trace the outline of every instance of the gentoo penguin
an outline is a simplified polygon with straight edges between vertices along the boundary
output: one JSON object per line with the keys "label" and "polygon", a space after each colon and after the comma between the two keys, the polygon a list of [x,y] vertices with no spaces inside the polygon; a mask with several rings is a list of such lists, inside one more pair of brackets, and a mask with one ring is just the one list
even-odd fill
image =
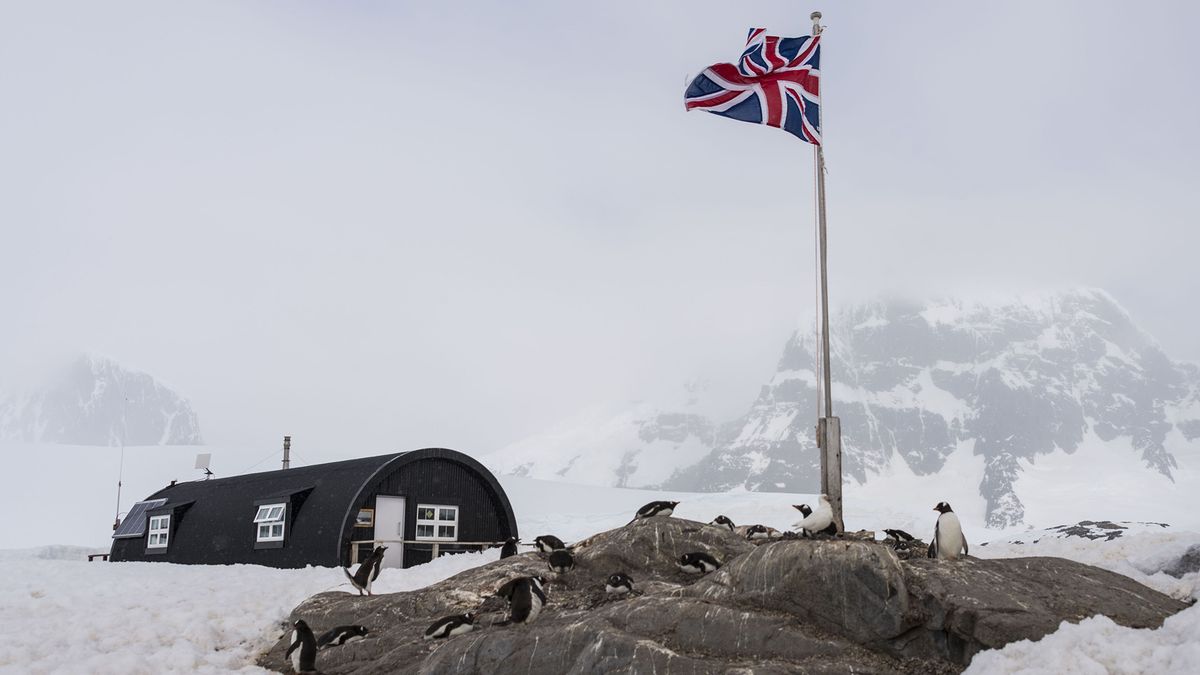
{"label": "gentoo penguin", "polygon": [[318,650],[333,646],[339,646],[356,640],[360,640],[366,637],[369,631],[365,626],[346,625],[344,626],[338,626],[323,633],[317,640],[316,645]]}
{"label": "gentoo penguin", "polygon": [[466,613],[468,614],[450,616],[439,619],[427,628],[424,635],[425,640],[446,638],[470,632],[474,627],[475,613]]}
{"label": "gentoo penguin", "polygon": [[760,524],[751,526],[747,531],[746,536],[748,540],[764,540],[770,538],[770,532],[766,526]]}
{"label": "gentoo penguin", "polygon": [[620,572],[609,575],[606,581],[605,590],[608,595],[625,595],[632,592],[633,588],[633,580],[627,575]]}
{"label": "gentoo penguin", "polygon": [[735,531],[735,525],[732,520],[724,515],[719,515],[709,524],[727,528],[731,531]]}
{"label": "gentoo penguin", "polygon": [[947,502],[940,502],[933,508],[940,513],[935,524],[935,535],[930,546],[930,557],[951,560],[958,558],[961,551],[964,556],[968,553],[968,546],[959,519]]}
{"label": "gentoo penguin", "polygon": [[315,664],[317,649],[316,640],[312,631],[305,621],[301,619],[295,622],[290,645],[285,654],[285,660],[290,658],[293,669],[296,673],[309,673],[316,672]]}
{"label": "gentoo penguin", "polygon": [[497,591],[498,595],[508,600],[510,611],[510,621],[514,623],[531,623],[537,618],[546,602],[546,596],[543,589],[544,579],[538,575],[533,577],[522,577],[508,581]]}
{"label": "gentoo penguin", "polygon": [[815,534],[836,534],[837,530],[833,520],[833,511],[826,495],[822,494],[819,499],[818,507],[814,510],[809,509],[807,505],[793,506],[805,515],[804,519],[795,525],[800,532],[801,536],[809,537]]}
{"label": "gentoo penguin", "polygon": [[500,558],[501,559],[517,555],[518,551],[518,539],[515,537],[510,537],[505,543],[501,549]]}
{"label": "gentoo penguin", "polygon": [[884,529],[883,531],[890,537],[898,541],[902,541],[909,542],[915,539],[913,536],[905,531],[897,529]]}
{"label": "gentoo penguin", "polygon": [[558,550],[565,549],[566,547],[562,540],[552,535],[542,535],[535,538],[534,543],[538,551],[545,553],[549,553]]}
{"label": "gentoo penguin", "polygon": [[678,562],[678,566],[683,572],[691,574],[706,574],[714,571],[720,567],[721,563],[712,556],[704,552],[693,552],[682,555]]}
{"label": "gentoo penguin", "polygon": [[656,501],[646,504],[637,511],[633,520],[655,517],[664,517],[672,515],[674,508],[681,502],[675,501]]}
{"label": "gentoo penguin", "polygon": [[572,553],[565,549],[559,549],[551,553],[548,559],[548,563],[551,570],[559,574],[563,574],[570,570],[574,565],[574,561]]}
{"label": "gentoo penguin", "polygon": [[348,568],[342,568],[345,574],[353,586],[358,590],[360,595],[371,595],[371,584],[377,579],[379,575],[386,547],[379,546],[361,563],[355,574],[351,575]]}

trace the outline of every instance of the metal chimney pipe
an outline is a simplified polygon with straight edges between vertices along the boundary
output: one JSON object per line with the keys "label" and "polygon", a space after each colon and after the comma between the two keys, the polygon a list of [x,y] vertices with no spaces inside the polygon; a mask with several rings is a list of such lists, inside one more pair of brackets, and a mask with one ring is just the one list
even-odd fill
{"label": "metal chimney pipe", "polygon": [[285,434],[283,441],[283,452],[282,469],[286,470],[290,468],[290,454],[291,436],[286,436]]}

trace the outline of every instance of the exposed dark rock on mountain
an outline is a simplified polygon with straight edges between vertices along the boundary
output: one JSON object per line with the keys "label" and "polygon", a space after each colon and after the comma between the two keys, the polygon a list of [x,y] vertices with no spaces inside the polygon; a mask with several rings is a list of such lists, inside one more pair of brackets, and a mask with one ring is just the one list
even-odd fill
{"label": "exposed dark rock on mountain", "polygon": [[186,399],[145,373],[127,370],[112,360],[87,354],[74,361],[60,376],[37,391],[0,397],[0,438],[17,441],[82,445],[192,445],[203,443],[197,417]]}
{"label": "exposed dark rock on mountain", "polygon": [[[987,525],[1000,528],[1022,522],[1025,509],[1015,487],[1024,463],[1056,450],[1074,454],[1084,444],[1118,440],[1139,456],[1147,469],[1172,480],[1177,460],[1167,448],[1168,436],[1177,430],[1179,439],[1200,439],[1200,367],[1172,362],[1111,297],[1099,290],[1078,290],[991,303],[882,301],[852,308],[835,317],[833,331],[834,412],[842,418],[844,471],[859,482],[901,460],[918,476],[939,473],[951,453],[962,447],[984,460],[984,472],[978,489],[987,502]],[[735,437],[718,445],[710,456],[680,471],[664,486],[679,490],[720,491],[739,486],[762,491],[815,492],[819,485],[819,457],[813,437],[816,402],[813,335],[797,335],[787,344],[776,374],[739,425]]]}
{"label": "exposed dark rock on mountain", "polygon": [[[609,672],[766,673],[952,673],[960,671],[976,652],[1023,639],[1035,639],[1055,630],[1062,620],[1076,621],[1101,612],[1126,627],[1154,627],[1186,605],[1122,576],[1058,558],[943,561],[923,559],[900,561],[889,547],[869,541],[783,539],[756,546],[722,528],[674,518],[650,518],[593,537],[576,545],[576,567],[561,577],[551,575],[539,554],[527,553],[484,565],[418,591],[369,597],[325,592],[302,603],[292,614],[320,630],[339,624],[364,624],[372,630],[367,640],[321,652],[317,666],[325,673],[605,673]],[[535,624],[497,625],[505,616],[503,602],[492,595],[507,579],[530,574],[546,574],[549,604]],[[422,639],[424,629],[437,617],[480,610],[476,631],[435,644]],[[698,579],[678,571],[677,557],[691,551],[704,551],[724,562],[721,569]],[[602,592],[605,576],[621,570],[635,578],[634,596],[613,601]],[[286,636],[259,660],[266,667],[285,671]]]}

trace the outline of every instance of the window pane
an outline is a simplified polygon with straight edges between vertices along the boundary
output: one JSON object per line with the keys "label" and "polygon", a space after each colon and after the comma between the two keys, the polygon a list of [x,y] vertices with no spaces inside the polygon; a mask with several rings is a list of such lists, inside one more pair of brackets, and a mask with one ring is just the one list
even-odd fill
{"label": "window pane", "polygon": [[269,520],[278,520],[282,518],[284,507],[282,506],[277,506],[270,509]]}
{"label": "window pane", "polygon": [[258,509],[255,516],[254,520],[259,521],[265,519],[267,516],[269,511],[269,507],[263,506]]}
{"label": "window pane", "polygon": [[457,509],[441,508],[439,516],[440,520],[447,521],[452,521],[456,520],[457,516]]}
{"label": "window pane", "polygon": [[417,537],[433,537],[434,529],[432,525],[417,525]]}
{"label": "window pane", "polygon": [[455,526],[438,526],[438,537],[453,538],[455,537]]}
{"label": "window pane", "polygon": [[283,526],[280,522],[271,527],[271,536],[274,538],[281,538],[283,534]]}
{"label": "window pane", "polygon": [[423,507],[418,509],[418,519],[425,520],[433,520],[435,517],[435,509],[431,508]]}

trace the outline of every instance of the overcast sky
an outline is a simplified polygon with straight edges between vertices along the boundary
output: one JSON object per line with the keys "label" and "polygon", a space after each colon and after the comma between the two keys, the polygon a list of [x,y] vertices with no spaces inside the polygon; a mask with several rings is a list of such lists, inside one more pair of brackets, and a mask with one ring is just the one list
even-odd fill
{"label": "overcast sky", "polygon": [[1200,98],[1196,90],[1198,3],[979,3],[865,2],[805,6],[792,2],[191,2],[0,2],[0,370],[15,373],[74,351],[93,350],[155,375],[192,400],[210,444],[272,448],[286,432],[311,456],[357,455],[437,444],[483,454],[586,408],[663,395],[693,376],[709,378],[719,408],[737,415],[771,374],[789,332],[810,321],[814,296],[811,147],[782,132],[683,110],[682,92],[689,74],[740,54],[747,27],[762,25],[778,34],[807,34],[809,10],[824,9],[823,85],[829,196],[831,295],[835,307],[883,293],[933,294],[1020,291],[1077,284],[1105,287],[1178,359],[1200,361],[1197,205]]}

